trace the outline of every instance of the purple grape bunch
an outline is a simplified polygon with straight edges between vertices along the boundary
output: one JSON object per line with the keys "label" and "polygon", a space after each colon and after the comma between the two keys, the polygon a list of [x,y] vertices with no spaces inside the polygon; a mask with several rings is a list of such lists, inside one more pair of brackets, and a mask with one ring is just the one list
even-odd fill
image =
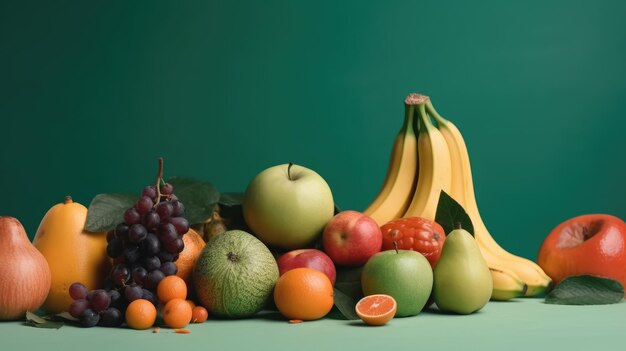
{"label": "purple grape bunch", "polygon": [[156,287],[164,277],[177,274],[176,260],[184,248],[183,236],[189,229],[189,223],[184,216],[185,208],[183,204],[173,193],[174,189],[172,185],[162,181],[162,170],[161,165],[157,184],[162,183],[158,190],[156,186],[146,186],[133,207],[126,210],[123,217],[124,221],[107,233],[107,255],[113,259],[114,264],[106,280],[105,288],[90,291],[82,284],[77,282],[70,286],[69,293],[73,300],[68,312],[79,321],[83,327],[104,326],[113,327],[122,325],[125,321],[124,314],[129,303],[137,299],[145,299],[157,306]]}

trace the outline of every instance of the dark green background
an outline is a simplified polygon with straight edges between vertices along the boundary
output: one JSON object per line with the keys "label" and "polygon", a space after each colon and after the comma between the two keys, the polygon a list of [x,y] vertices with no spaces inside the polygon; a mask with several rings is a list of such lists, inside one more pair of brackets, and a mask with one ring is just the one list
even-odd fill
{"label": "dark green background", "polygon": [[465,2],[417,1],[284,1],[39,1],[2,1],[0,7],[0,83],[1,151],[0,214],[19,217],[32,237],[45,211],[68,194],[87,206],[95,194],[106,192],[138,192],[154,179],[158,155],[165,157],[166,174],[195,177],[212,181],[221,191],[242,191],[254,175],[266,167],[292,161],[316,170],[329,182],[340,208],[362,210],[376,194],[386,171],[392,141],[403,120],[403,98],[409,91],[428,94],[439,111],[463,131],[472,159],[477,197],[484,219],[498,241],[511,251],[534,258],[545,235],[564,219],[585,213],[602,212],[626,218],[626,139],[623,132],[626,127],[626,1],[491,1]]}

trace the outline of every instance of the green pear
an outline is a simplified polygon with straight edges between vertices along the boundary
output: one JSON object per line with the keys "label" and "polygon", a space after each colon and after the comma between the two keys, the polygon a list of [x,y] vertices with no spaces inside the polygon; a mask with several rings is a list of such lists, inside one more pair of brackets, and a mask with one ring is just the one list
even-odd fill
{"label": "green pear", "polygon": [[490,271],[473,236],[464,229],[456,229],[449,233],[445,240],[440,258],[434,269],[434,278],[433,293],[435,302],[440,310],[462,314],[469,314],[477,311],[484,307],[491,297],[493,283]]}

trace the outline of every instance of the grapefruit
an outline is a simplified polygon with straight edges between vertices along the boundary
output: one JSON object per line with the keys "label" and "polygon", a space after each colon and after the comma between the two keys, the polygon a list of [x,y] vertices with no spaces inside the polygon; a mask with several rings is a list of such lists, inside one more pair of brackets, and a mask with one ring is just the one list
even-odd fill
{"label": "grapefruit", "polygon": [[226,318],[243,318],[251,316],[260,311],[271,298],[274,286],[279,276],[279,270],[275,259],[267,247],[258,239],[251,234],[240,230],[229,230],[210,240],[200,254],[193,271],[193,282],[198,299],[214,316]]}

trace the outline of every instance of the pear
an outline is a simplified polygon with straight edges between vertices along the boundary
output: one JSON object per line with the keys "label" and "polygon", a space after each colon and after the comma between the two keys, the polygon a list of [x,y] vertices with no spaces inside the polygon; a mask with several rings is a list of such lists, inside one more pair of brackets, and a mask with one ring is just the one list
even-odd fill
{"label": "pear", "polygon": [[493,283],[490,271],[473,236],[464,229],[455,229],[449,233],[445,240],[440,258],[435,267],[433,293],[435,302],[440,310],[461,314],[469,314],[477,311],[484,307],[491,297]]}

